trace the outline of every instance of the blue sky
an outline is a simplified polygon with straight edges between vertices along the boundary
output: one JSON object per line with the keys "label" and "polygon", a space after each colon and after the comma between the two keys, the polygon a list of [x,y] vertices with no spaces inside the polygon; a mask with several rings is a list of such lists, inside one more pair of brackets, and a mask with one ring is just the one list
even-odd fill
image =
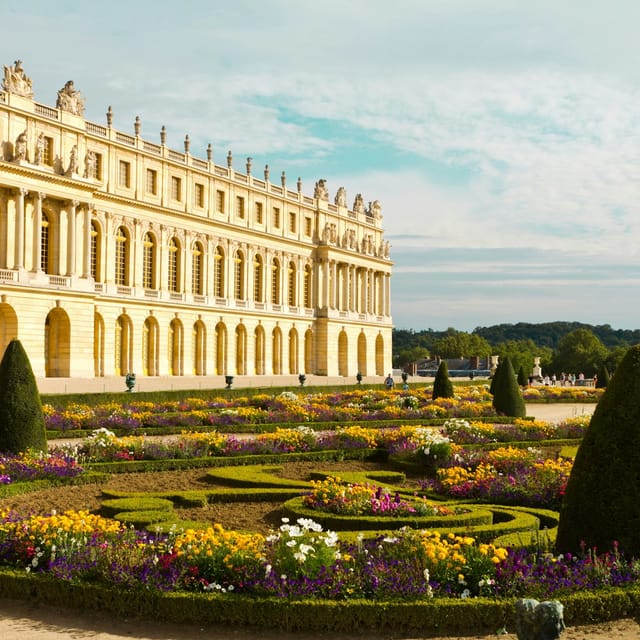
{"label": "blue sky", "polygon": [[103,124],[108,105],[113,107],[115,128],[132,134],[135,115],[141,117],[143,138],[158,142],[161,125],[166,125],[169,146],[181,151],[186,133],[190,136],[192,154],[205,159],[207,143],[212,142],[215,162],[223,164],[230,148],[238,171],[251,155],[255,174],[269,163],[272,179],[286,171],[290,184],[302,177],[304,193],[312,194],[314,181],[326,177],[331,199],[339,186],[346,186],[349,204],[359,191],[366,201],[380,200],[393,261],[392,312],[396,328],[466,330],[501,323],[573,320],[622,328],[640,328],[640,85],[640,3],[635,0],[330,0],[209,0],[101,2],[5,0],[0,5],[2,64],[21,58],[38,102],[54,105],[57,91],[70,78],[86,98],[86,119]]}

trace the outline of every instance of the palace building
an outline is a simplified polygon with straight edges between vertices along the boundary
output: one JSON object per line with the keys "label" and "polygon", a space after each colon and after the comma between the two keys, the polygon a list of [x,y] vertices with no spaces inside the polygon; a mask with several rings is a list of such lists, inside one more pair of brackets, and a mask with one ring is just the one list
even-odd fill
{"label": "palace building", "polygon": [[21,340],[37,377],[99,378],[135,372],[138,376],[287,375],[302,373],[327,376],[384,375],[391,369],[390,255],[383,235],[381,209],[377,200],[366,205],[359,193],[349,209],[344,188],[340,188],[331,203],[325,180],[317,180],[313,196],[304,195],[300,180],[290,189],[284,172],[272,183],[267,165],[259,178],[254,175],[250,157],[241,171],[235,171],[231,151],[222,166],[214,163],[211,144],[203,160],[192,155],[188,135],[180,152],[167,147],[164,126],[157,144],[141,137],[141,120],[136,118],[132,135],[113,129],[111,107],[104,125],[84,120],[84,99],[71,80],[58,92],[55,108],[34,101],[31,79],[18,61],[5,67],[0,100],[0,354],[13,337]]}

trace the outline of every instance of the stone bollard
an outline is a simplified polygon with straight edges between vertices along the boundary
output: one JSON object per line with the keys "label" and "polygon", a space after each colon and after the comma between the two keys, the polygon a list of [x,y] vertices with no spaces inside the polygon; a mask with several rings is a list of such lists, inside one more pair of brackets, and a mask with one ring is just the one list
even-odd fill
{"label": "stone bollard", "polygon": [[558,600],[540,602],[534,599],[519,599],[515,605],[516,614],[515,619],[516,632],[518,640],[558,640],[565,627],[563,617],[563,606]]}

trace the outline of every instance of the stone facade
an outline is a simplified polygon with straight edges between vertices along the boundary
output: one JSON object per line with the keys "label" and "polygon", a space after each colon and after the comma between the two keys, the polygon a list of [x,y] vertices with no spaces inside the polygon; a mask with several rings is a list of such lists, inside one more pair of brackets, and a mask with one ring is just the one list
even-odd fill
{"label": "stone facade", "polygon": [[303,194],[300,179],[290,190],[284,173],[272,184],[267,165],[261,178],[254,177],[249,157],[242,172],[235,171],[230,151],[223,166],[215,164],[210,144],[204,161],[192,155],[188,135],[180,152],[167,148],[164,126],[158,144],[142,139],[140,118],[136,118],[133,135],[114,130],[111,107],[104,126],[84,119],[84,98],[69,80],[59,92],[55,108],[34,102],[31,82],[19,61],[6,69],[0,97],[0,353],[14,336],[21,340],[37,377],[96,378],[134,372],[139,376],[286,375],[305,373],[328,376],[383,375],[391,368],[390,258],[388,242],[384,242],[380,202],[364,207],[360,193],[350,211],[342,186],[331,203],[325,179],[317,181],[313,198]]}

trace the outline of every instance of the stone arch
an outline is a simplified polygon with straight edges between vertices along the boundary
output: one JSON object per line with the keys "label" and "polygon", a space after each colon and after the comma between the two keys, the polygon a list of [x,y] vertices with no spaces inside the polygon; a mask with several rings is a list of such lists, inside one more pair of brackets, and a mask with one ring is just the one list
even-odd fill
{"label": "stone arch", "polygon": [[348,337],[343,328],[338,335],[338,375],[347,377],[349,375],[348,358]]}
{"label": "stone arch", "polygon": [[272,370],[274,375],[282,375],[282,331],[277,325],[272,332]]}
{"label": "stone arch", "polygon": [[294,327],[289,332],[288,340],[289,354],[289,374],[297,374],[299,373],[298,334],[298,330]]}
{"label": "stone arch", "polygon": [[221,321],[215,325],[215,373],[219,375],[225,375],[227,372],[227,329],[225,323]]}
{"label": "stone arch", "polygon": [[94,333],[93,348],[94,370],[94,375],[97,377],[103,377],[105,374],[105,324],[104,319],[98,311],[94,311]]}
{"label": "stone arch", "polygon": [[123,313],[116,320],[114,351],[114,357],[115,363],[114,370],[116,375],[123,376],[129,373],[135,373],[132,371],[133,327],[132,322],[129,316]]}
{"label": "stone arch", "polygon": [[236,336],[236,375],[246,375],[246,362],[247,340],[247,333],[245,325],[241,323],[236,326],[235,334]]}
{"label": "stone arch", "polygon": [[357,364],[358,370],[363,376],[367,376],[367,341],[364,332],[362,332],[358,335],[357,348]]}
{"label": "stone arch", "polygon": [[144,376],[159,376],[159,351],[160,347],[159,334],[159,324],[155,317],[150,316],[145,319],[143,327],[142,355],[143,369]]}
{"label": "stone arch", "polygon": [[169,367],[169,375],[178,376],[184,375],[184,331],[182,323],[178,318],[174,318],[169,325],[168,345],[169,355],[168,361]]}
{"label": "stone arch", "polygon": [[193,374],[201,376],[206,375],[206,326],[202,320],[199,320],[194,323],[192,340],[193,350],[192,362],[193,370]]}
{"label": "stone arch", "polygon": [[266,342],[264,329],[262,325],[257,325],[255,331],[255,371],[256,375],[265,375],[266,351]]}
{"label": "stone arch", "polygon": [[377,376],[384,376],[384,339],[380,333],[376,338],[375,345],[375,364],[376,370],[375,372]]}
{"label": "stone arch", "polygon": [[315,373],[314,343],[314,335],[312,330],[308,329],[304,335],[304,363],[305,373]]}
{"label": "stone arch", "polygon": [[70,377],[70,363],[71,341],[70,320],[68,314],[60,307],[56,307],[48,313],[45,322],[45,338],[44,342],[45,356],[45,377]]}
{"label": "stone arch", "polygon": [[16,312],[8,303],[0,303],[0,359],[2,356],[10,341],[18,338],[18,321]]}

